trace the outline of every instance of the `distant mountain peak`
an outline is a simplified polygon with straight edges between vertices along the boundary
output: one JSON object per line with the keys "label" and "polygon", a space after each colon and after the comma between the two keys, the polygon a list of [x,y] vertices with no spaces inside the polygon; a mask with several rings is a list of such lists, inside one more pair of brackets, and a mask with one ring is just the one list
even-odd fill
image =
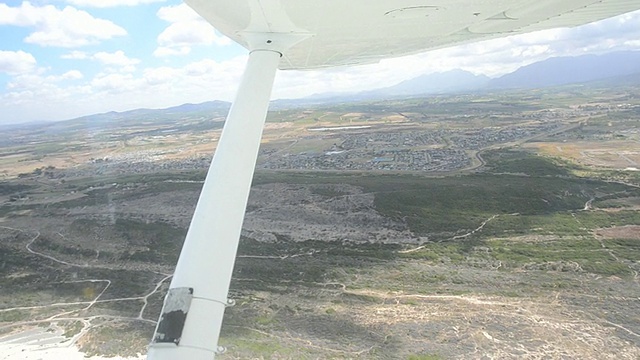
{"label": "distant mountain peak", "polygon": [[554,57],[522,67],[515,71],[493,80],[489,84],[490,88],[533,88],[554,86],[586,82],[633,74],[640,73],[640,51],[621,51],[600,55],[589,54],[569,57]]}
{"label": "distant mountain peak", "polygon": [[486,86],[490,80],[486,75],[476,75],[467,71],[458,69],[453,70],[422,75],[402,82],[389,88],[381,89],[390,94],[397,95],[412,94],[412,95],[440,93],[475,90]]}

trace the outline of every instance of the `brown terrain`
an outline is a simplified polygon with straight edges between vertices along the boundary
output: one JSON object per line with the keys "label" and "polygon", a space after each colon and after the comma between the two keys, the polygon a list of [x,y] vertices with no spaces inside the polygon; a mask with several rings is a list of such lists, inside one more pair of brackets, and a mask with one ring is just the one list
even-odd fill
{"label": "brown terrain", "polygon": [[[405,108],[373,112],[360,108],[272,112],[249,201],[230,293],[237,304],[227,310],[221,342],[228,350],[220,359],[640,359],[640,179],[632,168],[637,161],[638,120],[633,107],[583,114],[574,105],[551,112],[543,105],[501,108],[505,104],[519,103],[521,95],[502,94],[494,101],[472,102],[473,115],[452,115],[470,99],[451,98],[451,106],[428,120],[415,101],[391,105]],[[141,356],[151,336],[193,211],[219,129],[160,135],[135,127],[102,140],[76,139],[56,148],[42,139],[37,151],[24,150],[36,145],[28,131],[23,134],[28,143],[8,146],[0,157],[3,179],[0,196],[0,360],[22,359],[21,354],[56,360],[47,351],[76,346],[88,355]],[[616,116],[618,111],[630,111],[626,121],[609,126],[607,122],[582,123],[586,117]],[[351,125],[371,126],[361,129],[314,131],[309,129]],[[553,97],[553,103],[585,101]]]}

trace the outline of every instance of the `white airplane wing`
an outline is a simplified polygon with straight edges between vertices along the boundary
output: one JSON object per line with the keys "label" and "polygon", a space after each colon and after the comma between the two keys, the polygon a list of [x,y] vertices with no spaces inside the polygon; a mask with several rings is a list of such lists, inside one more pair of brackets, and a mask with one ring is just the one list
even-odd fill
{"label": "white airplane wing", "polygon": [[383,58],[405,55],[459,44],[552,28],[577,26],[639,9],[640,0],[320,0],[186,0],[185,2],[221,32],[243,46],[250,48],[247,33],[308,33],[309,37],[287,50],[279,66],[280,69],[309,69],[377,62]]}

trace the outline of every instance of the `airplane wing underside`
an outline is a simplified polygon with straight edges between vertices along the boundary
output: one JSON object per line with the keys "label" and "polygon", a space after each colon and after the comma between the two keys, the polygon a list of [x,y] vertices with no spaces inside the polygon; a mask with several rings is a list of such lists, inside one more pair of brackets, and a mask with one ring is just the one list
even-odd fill
{"label": "airplane wing underside", "polygon": [[453,45],[552,28],[577,26],[639,9],[640,0],[416,0],[233,0],[185,0],[189,5],[221,32],[235,41],[248,48],[247,33],[288,33],[309,34],[306,38],[288,50],[279,65],[279,69],[309,69],[378,62],[382,58],[400,56]]}

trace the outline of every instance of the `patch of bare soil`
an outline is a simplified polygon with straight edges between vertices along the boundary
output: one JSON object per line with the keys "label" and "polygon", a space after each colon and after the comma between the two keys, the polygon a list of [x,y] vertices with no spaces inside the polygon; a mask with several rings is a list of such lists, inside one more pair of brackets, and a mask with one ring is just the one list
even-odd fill
{"label": "patch of bare soil", "polygon": [[268,184],[254,187],[253,186],[243,228],[243,235],[260,241],[275,241],[279,235],[295,241],[313,240],[400,243],[412,242],[413,237],[405,224],[399,223],[380,215],[374,208],[374,194],[366,193],[360,188],[348,185],[308,185]]}
{"label": "patch of bare soil", "polygon": [[187,228],[193,214],[199,194],[199,190],[177,190],[148,195],[141,197],[133,197],[110,201],[107,204],[83,207],[74,209],[69,213],[77,216],[81,215],[105,219],[122,218],[141,220],[152,222],[153,221],[160,221],[169,223],[182,228]]}
{"label": "patch of bare soil", "polygon": [[619,226],[615,227],[598,229],[595,231],[596,235],[606,238],[611,239],[623,239],[640,240],[640,225],[628,225],[626,226]]}
{"label": "patch of bare soil", "polygon": [[618,329],[613,326],[592,321],[561,303],[551,306],[533,301],[520,299],[490,298],[479,296],[400,295],[387,297],[385,303],[356,308],[352,315],[358,323],[379,327],[385,327],[395,333],[407,334],[401,342],[421,344],[416,350],[434,351],[452,358],[489,358],[512,359],[562,358],[579,359],[597,358],[604,359],[636,359],[640,354],[640,349],[634,344],[615,336]]}
{"label": "patch of bare soil", "polygon": [[[535,271],[516,273],[458,267],[453,272],[450,266],[413,262],[396,271],[397,266],[369,266],[345,276],[344,283],[331,281],[300,286],[280,282],[281,291],[253,292],[240,300],[237,306],[228,310],[224,343],[229,346],[229,356],[234,359],[295,359],[306,358],[329,359],[405,359],[414,354],[436,354],[443,359],[637,359],[640,353],[637,317],[638,305],[636,288],[623,280],[605,279],[583,274]],[[280,347],[280,354],[258,356],[246,344],[257,344]],[[571,282],[571,289],[562,289],[536,294],[537,290],[553,282]],[[521,290],[524,296],[504,296],[497,293]],[[379,288],[385,284],[394,284],[394,290]],[[614,289],[616,296],[606,295]],[[234,345],[238,338],[246,340]],[[460,296],[454,292],[465,289]],[[318,260],[310,257],[308,263]],[[443,281],[432,282],[435,277]]]}
{"label": "patch of bare soil", "polygon": [[[260,241],[272,242],[279,238],[296,241],[315,240],[390,243],[411,243],[417,241],[406,225],[383,216],[374,209],[374,194],[366,193],[359,187],[348,185],[297,185],[277,183],[255,186],[251,190],[243,228],[243,236]],[[72,219],[85,218],[114,223],[117,218],[135,219],[146,222],[162,221],[181,228],[187,228],[200,192],[196,189],[188,190],[184,189],[159,193],[153,193],[143,196],[124,196],[114,189],[107,203],[79,206],[64,211],[64,217],[57,219],[68,222]],[[43,219],[44,223],[48,223],[52,220]]]}

